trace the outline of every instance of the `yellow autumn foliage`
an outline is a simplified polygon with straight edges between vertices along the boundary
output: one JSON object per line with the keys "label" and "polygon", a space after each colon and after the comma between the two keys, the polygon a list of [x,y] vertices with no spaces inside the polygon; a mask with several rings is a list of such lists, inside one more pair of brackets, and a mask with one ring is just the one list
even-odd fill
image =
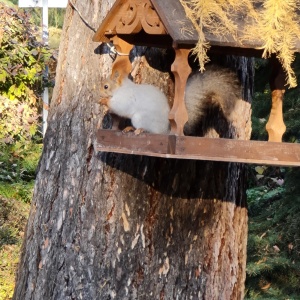
{"label": "yellow autumn foliage", "polygon": [[[263,1],[253,0],[180,0],[185,10],[187,17],[190,19],[198,33],[199,39],[193,51],[198,57],[200,64],[200,70],[203,71],[205,63],[209,61],[207,51],[210,46],[207,40],[206,35],[211,34],[225,39],[228,35],[232,36],[237,42],[241,44],[246,41],[254,41],[258,42],[263,50],[263,58],[268,58],[272,54],[276,54],[287,74],[287,82],[290,87],[296,87],[296,78],[291,66],[294,59],[296,39],[300,39],[300,20],[299,16],[300,0],[267,0]],[[237,38],[237,23],[234,21],[242,16],[245,23],[242,34],[240,32]]]}

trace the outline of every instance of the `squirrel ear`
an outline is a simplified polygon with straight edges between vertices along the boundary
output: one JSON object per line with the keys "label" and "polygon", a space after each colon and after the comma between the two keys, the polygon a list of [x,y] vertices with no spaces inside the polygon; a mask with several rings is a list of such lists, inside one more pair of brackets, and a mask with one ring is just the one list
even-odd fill
{"label": "squirrel ear", "polygon": [[111,79],[115,81],[120,77],[120,75],[119,71],[115,70],[111,75]]}
{"label": "squirrel ear", "polygon": [[115,75],[114,73],[115,79],[119,79],[117,78],[121,77],[121,75],[119,71],[115,71]]}
{"label": "squirrel ear", "polygon": [[111,75],[111,80],[112,80],[120,85],[121,85],[123,80],[124,76],[122,76],[123,74],[117,70],[115,70]]}

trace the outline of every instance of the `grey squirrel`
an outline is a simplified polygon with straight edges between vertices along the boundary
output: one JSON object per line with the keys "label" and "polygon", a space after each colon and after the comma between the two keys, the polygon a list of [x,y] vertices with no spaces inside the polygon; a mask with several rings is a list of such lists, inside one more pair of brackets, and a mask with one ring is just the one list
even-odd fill
{"label": "grey squirrel", "polygon": [[[133,126],[138,129],[142,129],[151,133],[157,133],[164,134],[169,132],[169,120],[168,118],[170,110],[166,96],[156,87],[152,85],[142,84],[136,84],[125,76],[115,72],[116,73],[103,82],[100,89],[101,103],[107,106],[110,112],[122,117],[130,118]],[[197,72],[191,74],[187,82],[185,94],[185,102],[188,114],[188,121],[185,126],[185,134],[191,134],[201,119],[205,116],[207,109],[214,107],[221,111],[228,122],[231,122],[231,116],[237,102],[241,97],[241,88],[236,74],[228,69],[215,66],[209,66],[203,73]]]}

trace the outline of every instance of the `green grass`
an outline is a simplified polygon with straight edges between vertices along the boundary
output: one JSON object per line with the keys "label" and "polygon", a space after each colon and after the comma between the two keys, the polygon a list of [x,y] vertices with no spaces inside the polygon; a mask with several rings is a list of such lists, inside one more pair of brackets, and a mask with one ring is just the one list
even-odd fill
{"label": "green grass", "polygon": [[33,180],[29,182],[17,182],[13,183],[1,182],[0,180],[0,196],[11,199],[15,199],[21,202],[28,203],[30,203],[32,197],[34,182],[34,180]]}
{"label": "green grass", "polygon": [[29,212],[29,204],[12,199],[7,199],[0,196],[0,300],[7,300],[12,298],[15,284],[15,275],[18,263],[25,227]]}
{"label": "green grass", "polygon": [[15,275],[18,263],[25,227],[29,212],[29,208],[32,197],[36,170],[41,153],[42,145],[31,142],[23,143],[17,142],[12,145],[0,143],[0,300],[7,300],[11,299],[13,293],[15,282]]}
{"label": "green grass", "polygon": [[11,188],[17,189],[17,191],[22,193],[22,189],[26,188],[27,183],[32,184],[31,182],[35,179],[35,175],[42,149],[42,144],[36,144],[33,142],[27,143],[23,143],[17,142],[12,145],[4,144],[0,144],[0,195],[2,194],[4,197],[8,197],[12,198],[13,191],[11,191],[9,185],[5,184],[8,183],[13,186]]}

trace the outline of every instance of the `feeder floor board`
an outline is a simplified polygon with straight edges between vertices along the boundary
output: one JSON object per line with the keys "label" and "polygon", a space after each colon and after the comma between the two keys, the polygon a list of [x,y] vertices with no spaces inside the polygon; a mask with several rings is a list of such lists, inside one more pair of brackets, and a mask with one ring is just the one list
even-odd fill
{"label": "feeder floor board", "polygon": [[300,144],[294,143],[282,143],[259,141],[239,140],[219,138],[210,138],[155,134],[143,133],[136,135],[132,132],[124,133],[118,130],[113,130],[101,129],[97,131],[97,151],[151,156],[169,158],[204,160],[232,162],[247,163],[265,165],[288,166],[300,166]]}

